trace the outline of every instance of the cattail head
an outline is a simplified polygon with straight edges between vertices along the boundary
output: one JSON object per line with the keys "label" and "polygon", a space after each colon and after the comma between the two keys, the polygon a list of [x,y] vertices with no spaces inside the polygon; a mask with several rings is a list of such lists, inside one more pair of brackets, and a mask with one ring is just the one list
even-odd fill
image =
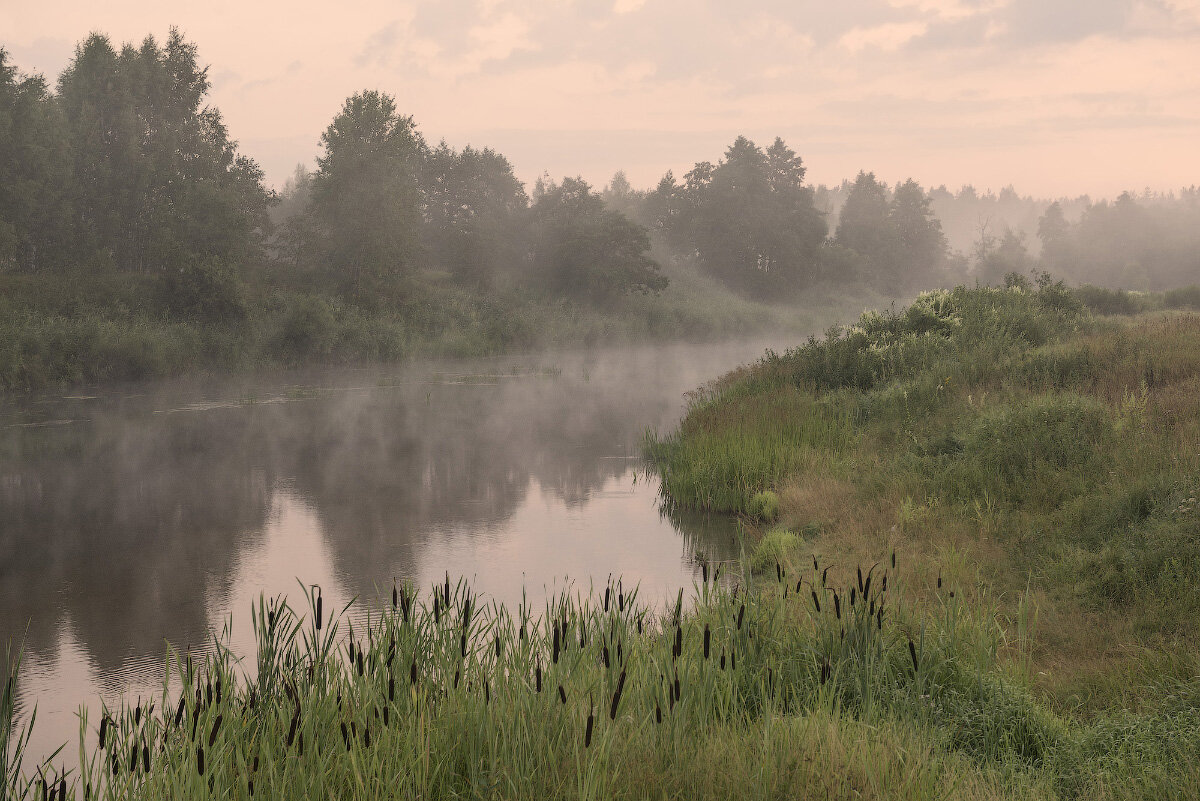
{"label": "cattail head", "polygon": [[203,746],[197,746],[196,751],[196,766],[198,775],[203,776],[205,771],[204,754]]}
{"label": "cattail head", "polygon": [[739,609],[736,621],[736,628],[740,631],[742,627],[745,610],[745,604],[741,603]]}
{"label": "cattail head", "polygon": [[710,651],[711,632],[708,624],[706,622],[703,637],[703,654],[705,659],[709,659]]}
{"label": "cattail head", "polygon": [[536,664],[535,673],[536,686],[536,690],[539,694],[542,690],[542,671],[540,662]]}
{"label": "cattail head", "polygon": [[321,591],[318,587],[318,590],[316,604],[316,617],[315,624],[316,630],[320,631],[322,627],[323,611],[323,601]]}
{"label": "cattail head", "polygon": [[912,639],[908,639],[909,650],[913,666],[914,673],[916,673],[919,669],[918,659],[915,645]]}
{"label": "cattail head", "polygon": [[410,664],[410,684],[415,685],[417,681],[417,668],[415,660],[415,656]]}
{"label": "cattail head", "polygon": [[840,620],[841,618],[840,603],[840,599],[836,591],[833,593],[835,608],[835,612],[836,618]]}
{"label": "cattail head", "polygon": [[558,626],[555,624],[553,635],[553,642],[552,661],[555,665],[558,663],[560,647],[560,634]]}
{"label": "cattail head", "polygon": [[560,683],[558,686],[558,693],[561,703],[565,705],[567,703],[567,699],[564,687]]}
{"label": "cattail head", "polygon": [[610,709],[610,720],[615,720],[620,702],[622,696],[626,678],[626,671],[623,669],[619,677],[617,687],[613,697]]}
{"label": "cattail head", "polygon": [[811,594],[815,609],[819,613],[821,609],[817,594],[814,589]]}
{"label": "cattail head", "polygon": [[592,738],[594,719],[594,703],[591,703],[589,710],[589,714],[586,723],[584,744],[586,749],[590,747]]}
{"label": "cattail head", "polygon": [[210,749],[214,746],[215,741],[223,720],[223,714],[218,714],[211,729],[208,741],[208,745]]}

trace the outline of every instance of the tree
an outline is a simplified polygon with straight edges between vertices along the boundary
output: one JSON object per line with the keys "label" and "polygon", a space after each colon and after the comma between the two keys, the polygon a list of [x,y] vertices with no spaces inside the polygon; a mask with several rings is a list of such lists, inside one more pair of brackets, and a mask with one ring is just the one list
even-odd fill
{"label": "tree", "polygon": [[68,215],[64,196],[70,179],[66,142],[57,108],[41,76],[19,76],[15,67],[9,65],[7,52],[0,48],[0,270],[8,266],[26,270],[35,270],[62,259],[62,242]]}
{"label": "tree", "polygon": [[418,179],[425,147],[411,117],[399,115],[393,97],[371,89],[349,97],[319,140],[325,149],[312,182],[309,222],[314,254],[360,291],[365,279],[379,279],[406,275],[412,272],[418,250],[421,207]]}
{"label": "tree", "polygon": [[217,110],[203,104],[210,87],[206,69],[198,65],[196,48],[173,28],[164,47],[148,36],[139,49],[126,44],[118,55],[107,38],[95,33],[78,46],[73,61],[58,80],[58,97],[73,150],[73,239],[77,255],[86,259],[100,258],[123,268],[147,270],[196,258],[237,262],[256,252],[268,223],[266,212],[273,198],[262,186],[263,173],[254,161],[238,154]]}
{"label": "tree", "polygon": [[504,156],[490,149],[479,150],[468,146],[458,153],[443,142],[427,154],[422,182],[426,249],[431,263],[448,271],[462,282],[484,285],[490,283],[499,270],[516,267],[524,250],[523,231],[528,199],[523,185],[515,176],[512,166]]}
{"label": "tree", "polygon": [[650,241],[646,230],[617,211],[605,207],[603,200],[580,178],[565,178],[560,185],[545,179],[537,181],[531,210],[533,237],[532,259],[536,278],[545,286],[556,292],[600,303],[610,302],[619,295],[635,292],[659,292],[667,286],[669,280],[661,274],[658,264],[649,257]]}
{"label": "tree", "polygon": [[[762,297],[799,288],[813,279],[819,250],[827,231],[823,217],[814,205],[812,190],[803,185],[805,170],[799,157],[778,137],[766,152],[745,137],[737,137],[718,164],[698,162],[669,202],[656,201],[660,209],[665,205],[675,213],[675,226],[688,232],[686,236],[704,267],[729,285]],[[656,195],[675,188],[661,184]]]}
{"label": "tree", "polygon": [[888,273],[882,285],[885,291],[895,292],[910,286],[927,285],[934,279],[946,256],[947,244],[939,221],[932,212],[930,199],[916,181],[911,178],[896,188],[888,209],[889,248]]}

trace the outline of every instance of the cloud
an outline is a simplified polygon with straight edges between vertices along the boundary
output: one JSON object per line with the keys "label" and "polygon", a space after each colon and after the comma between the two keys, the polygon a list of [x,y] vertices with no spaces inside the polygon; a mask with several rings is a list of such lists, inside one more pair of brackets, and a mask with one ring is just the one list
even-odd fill
{"label": "cloud", "polygon": [[895,51],[915,38],[925,34],[929,28],[928,22],[903,22],[901,23],[887,23],[871,27],[854,27],[843,35],[839,41],[840,45],[851,52],[856,53],[867,48],[875,48],[885,51]]}

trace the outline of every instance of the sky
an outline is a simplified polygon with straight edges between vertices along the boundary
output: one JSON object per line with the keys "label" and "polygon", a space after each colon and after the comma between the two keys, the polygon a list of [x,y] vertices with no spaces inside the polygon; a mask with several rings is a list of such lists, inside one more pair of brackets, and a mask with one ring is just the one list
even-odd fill
{"label": "sky", "polygon": [[295,0],[155,0],[0,0],[0,42],[18,68],[54,79],[71,60],[76,44],[95,30],[118,42],[139,42],[149,33],[162,40],[173,25],[198,47],[212,84],[209,102],[220,110],[241,151],[259,161],[272,185],[280,188],[299,162],[314,167],[321,134],[349,95],[368,88],[389,92],[429,142],[492,147],[508,157],[521,180],[579,175],[598,187],[623,169],[635,187],[652,187],[668,168],[681,177],[697,160],[717,161],[738,134],[766,146],[778,135],[804,158],[810,182],[833,184],[867,169],[890,183],[914,177],[924,185],[998,190],[1011,183],[1022,195],[1112,197],[1124,190],[1173,190],[1200,183],[1200,0],[642,0],[352,0],[321,4]]}

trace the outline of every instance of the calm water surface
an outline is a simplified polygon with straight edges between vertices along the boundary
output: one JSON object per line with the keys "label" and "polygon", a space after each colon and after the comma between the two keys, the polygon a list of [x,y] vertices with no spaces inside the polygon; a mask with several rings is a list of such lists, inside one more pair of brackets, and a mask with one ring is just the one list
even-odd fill
{"label": "calm water surface", "polygon": [[59,394],[0,401],[0,640],[24,641],[26,653],[18,694],[22,716],[38,705],[32,755],[44,755],[68,741],[68,761],[74,758],[79,706],[161,692],[166,644],[204,650],[229,623],[235,653],[251,653],[249,608],[260,593],[300,595],[299,581],[321,585],[327,602],[340,605],[357,595],[362,611],[389,594],[394,578],[411,579],[424,589],[447,573],[467,578],[486,596],[508,604],[566,588],[584,592],[613,575],[640,586],[641,599],[662,605],[694,580],[697,552],[728,559],[736,550],[734,526],[728,519],[672,519],[660,511],[657,482],[637,456],[645,428],[667,430],[677,423],[689,390],[762,353],[767,341],[718,345],[683,345],[407,365],[401,368],[319,372],[118,386],[67,397]]}

